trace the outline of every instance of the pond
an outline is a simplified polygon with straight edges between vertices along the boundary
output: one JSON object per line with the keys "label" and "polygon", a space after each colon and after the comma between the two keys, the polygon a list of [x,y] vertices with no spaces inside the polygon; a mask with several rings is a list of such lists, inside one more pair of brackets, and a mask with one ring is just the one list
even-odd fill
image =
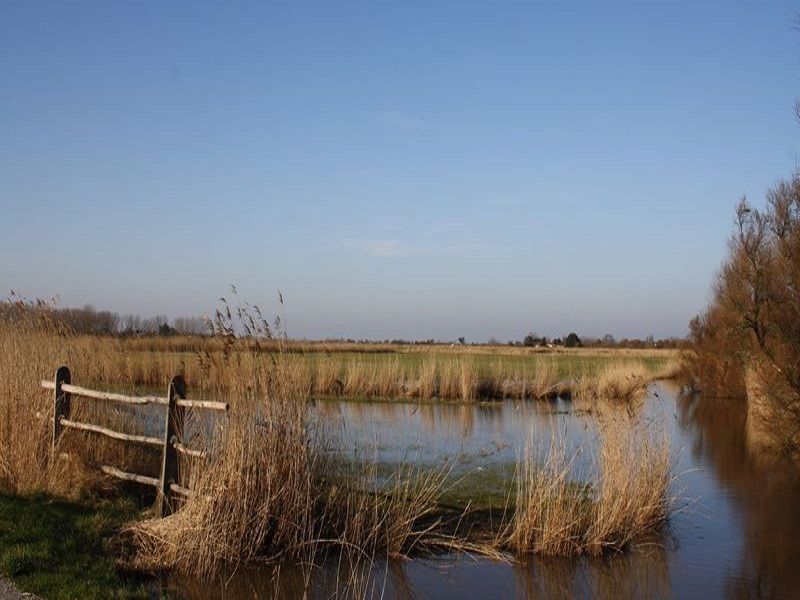
{"label": "pond", "polygon": [[[800,472],[794,465],[748,449],[745,410],[741,403],[700,399],[666,383],[653,384],[644,403],[636,409],[643,421],[664,423],[669,433],[677,476],[672,484],[679,501],[664,535],[620,554],[599,558],[562,559],[542,558],[503,562],[463,555],[401,561],[378,559],[359,578],[364,596],[393,598],[638,597],[798,597],[800,590]],[[596,435],[596,420],[592,414],[575,411],[569,401],[468,404],[381,402],[319,400],[314,408],[328,436],[346,449],[357,449],[391,468],[399,464],[413,462],[427,466],[448,465],[452,478],[463,483],[461,494],[491,495],[509,484],[518,455],[527,443],[550,440],[557,431],[570,449],[588,454]],[[294,597],[302,594],[307,582],[298,568],[241,569],[224,581],[198,583],[176,580],[168,582],[169,592],[179,597]],[[350,575],[343,576],[341,566],[327,564],[311,572],[310,597],[329,597],[339,592]]]}

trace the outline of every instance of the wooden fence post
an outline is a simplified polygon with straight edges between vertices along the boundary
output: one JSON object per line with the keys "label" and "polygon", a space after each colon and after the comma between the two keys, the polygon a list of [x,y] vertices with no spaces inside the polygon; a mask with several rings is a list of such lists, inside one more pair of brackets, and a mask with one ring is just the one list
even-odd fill
{"label": "wooden fence post", "polygon": [[165,517],[173,511],[173,496],[169,487],[173,484],[178,484],[179,471],[178,454],[175,443],[182,443],[185,409],[177,404],[177,400],[185,398],[186,394],[185,382],[181,376],[174,376],[171,381],[168,388],[168,401],[166,417],[164,444],[160,481],[160,486],[157,503],[157,509],[160,516]]}
{"label": "wooden fence post", "polygon": [[52,448],[55,449],[63,428],[61,424],[61,418],[69,418],[70,414],[70,394],[62,390],[62,384],[71,384],[71,375],[68,366],[60,366],[55,373],[54,398],[54,412],[53,431]]}

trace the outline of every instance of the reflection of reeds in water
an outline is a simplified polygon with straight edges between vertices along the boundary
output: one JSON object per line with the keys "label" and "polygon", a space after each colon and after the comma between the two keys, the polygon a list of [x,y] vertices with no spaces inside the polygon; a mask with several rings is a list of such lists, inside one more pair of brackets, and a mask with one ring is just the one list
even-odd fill
{"label": "reflection of reeds in water", "polygon": [[666,598],[671,597],[666,548],[660,539],[654,539],[654,543],[645,548],[637,548],[628,553],[621,553],[610,557],[590,558],[580,561],[563,557],[532,557],[513,566],[517,584],[516,597],[530,599],[546,598],[565,599],[588,597],[606,600],[615,600],[619,598]]}
{"label": "reflection of reeds in water", "polygon": [[475,423],[475,411],[469,406],[459,406],[459,419],[461,435],[466,438],[472,437],[474,435]]}

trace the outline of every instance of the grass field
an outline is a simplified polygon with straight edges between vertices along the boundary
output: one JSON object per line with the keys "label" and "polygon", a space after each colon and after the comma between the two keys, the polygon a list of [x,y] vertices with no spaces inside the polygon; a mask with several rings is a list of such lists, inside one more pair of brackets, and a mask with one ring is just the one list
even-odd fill
{"label": "grass field", "polygon": [[114,561],[119,551],[109,547],[111,540],[125,522],[137,518],[140,512],[133,502],[121,499],[80,504],[42,495],[22,497],[0,494],[0,574],[25,590],[46,598],[147,598],[151,596],[142,575],[121,573]]}
{"label": "grass field", "polygon": [[[117,383],[141,386],[164,386],[171,374],[182,373],[194,390],[204,390],[214,385],[205,376],[208,364],[221,361],[261,361],[266,365],[277,356],[293,370],[297,385],[311,396],[366,397],[404,397],[457,400],[543,397],[574,390],[612,372],[623,378],[634,376],[646,381],[676,374],[678,351],[669,349],[537,348],[497,346],[400,345],[344,343],[340,344],[278,341],[264,343],[242,340],[226,345],[218,338],[176,337],[172,338],[87,338],[86,343],[108,347],[107,351],[119,358],[105,369],[90,369],[107,380],[113,377]],[[90,372],[77,376],[91,380],[97,375]]]}

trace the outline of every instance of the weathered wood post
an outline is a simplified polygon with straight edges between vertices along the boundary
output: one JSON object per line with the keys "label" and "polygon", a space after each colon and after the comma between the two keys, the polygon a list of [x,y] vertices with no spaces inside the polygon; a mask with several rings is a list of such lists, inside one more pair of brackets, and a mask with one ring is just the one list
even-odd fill
{"label": "weathered wood post", "polygon": [[160,487],[157,502],[157,511],[163,518],[172,512],[174,500],[170,488],[171,484],[178,484],[179,471],[178,452],[174,444],[182,442],[185,409],[177,404],[177,400],[185,398],[186,394],[185,382],[181,376],[173,376],[168,388],[168,401],[166,417],[164,444],[160,481]]}
{"label": "weathered wood post", "polygon": [[70,414],[70,394],[62,389],[62,384],[71,384],[71,375],[68,366],[60,366],[55,373],[54,392],[54,412],[53,431],[52,448],[55,449],[63,428],[61,421],[62,418],[69,418]]}

